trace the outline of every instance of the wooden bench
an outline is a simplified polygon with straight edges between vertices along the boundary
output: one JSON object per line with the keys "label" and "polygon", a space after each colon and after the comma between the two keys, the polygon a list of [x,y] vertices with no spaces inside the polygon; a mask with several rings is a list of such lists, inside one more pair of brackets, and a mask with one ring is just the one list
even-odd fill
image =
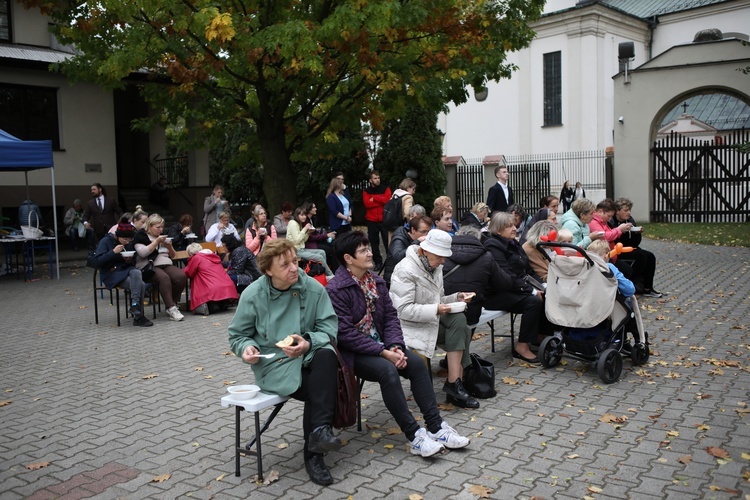
{"label": "wooden bench", "polygon": [[[276,416],[288,400],[290,396],[281,396],[276,394],[260,392],[254,398],[247,400],[237,400],[231,395],[227,395],[221,398],[222,407],[235,406],[235,476],[240,477],[240,458],[241,454],[257,457],[258,480],[263,482],[262,455],[262,449],[261,436],[269,427]],[[240,419],[240,414],[243,410],[253,412],[254,416],[255,436],[244,446],[240,445],[241,436]],[[260,411],[270,407],[274,407],[269,417],[261,427],[260,423]],[[253,445],[257,446],[255,450],[251,450]]]}
{"label": "wooden bench", "polygon": [[495,334],[494,320],[501,318],[509,314],[511,315],[511,329],[509,334],[502,334],[497,336],[504,337],[509,337],[511,341],[511,346],[512,350],[515,350],[514,344],[515,340],[514,325],[516,314],[500,310],[488,310],[483,308],[479,320],[474,324],[469,326],[473,334],[478,326],[486,323],[490,326],[491,340],[491,352],[495,352],[494,338]]}

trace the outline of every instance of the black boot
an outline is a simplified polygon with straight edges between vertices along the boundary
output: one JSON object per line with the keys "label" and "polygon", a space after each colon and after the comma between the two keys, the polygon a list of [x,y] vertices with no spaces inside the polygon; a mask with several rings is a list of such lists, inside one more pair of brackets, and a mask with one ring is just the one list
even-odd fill
{"label": "black boot", "polygon": [[325,453],[331,451],[335,451],[341,448],[342,444],[339,438],[334,435],[330,425],[323,425],[313,430],[309,435],[307,448],[310,453]]}
{"label": "black boot", "polygon": [[446,382],[442,390],[447,394],[447,402],[460,407],[474,409],[479,408],[479,402],[469,394],[464,387],[461,379],[459,378],[453,383]]}
{"label": "black boot", "polygon": [[333,483],[333,479],[328,468],[324,462],[323,455],[318,454],[314,454],[305,460],[305,464],[306,470],[310,478],[314,483],[325,486],[329,485]]}

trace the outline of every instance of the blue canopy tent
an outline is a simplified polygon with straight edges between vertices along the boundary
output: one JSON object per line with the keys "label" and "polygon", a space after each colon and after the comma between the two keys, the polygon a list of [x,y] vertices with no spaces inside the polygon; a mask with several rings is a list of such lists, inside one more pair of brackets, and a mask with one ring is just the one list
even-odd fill
{"label": "blue canopy tent", "polygon": [[[24,172],[26,183],[26,199],[29,199],[28,171],[33,170],[49,168],[51,174],[53,216],[55,236],[58,232],[57,219],[55,182],[52,149],[52,142],[48,140],[40,141],[22,141],[0,129],[0,172]],[[59,279],[59,250],[57,238],[55,238],[55,258],[57,279]]]}

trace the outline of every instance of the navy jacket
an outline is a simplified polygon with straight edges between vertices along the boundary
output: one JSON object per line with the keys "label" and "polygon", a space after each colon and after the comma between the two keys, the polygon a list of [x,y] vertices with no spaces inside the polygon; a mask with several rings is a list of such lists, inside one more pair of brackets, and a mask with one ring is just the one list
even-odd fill
{"label": "navy jacket", "polygon": [[[444,286],[444,291],[446,295],[459,292],[475,292],[476,296],[468,304],[465,314],[469,325],[474,324],[478,321],[486,296],[490,296],[503,291],[510,291],[513,284],[510,276],[499,268],[490,253],[476,237],[469,235],[455,235],[451,244],[452,254],[443,264]],[[451,272],[457,265],[461,265],[456,271]]]}
{"label": "navy jacket", "polygon": [[[99,242],[95,255],[95,264],[100,270],[102,281],[108,288],[113,288],[118,284],[127,278],[131,268],[133,268],[136,261],[135,254],[128,263],[120,254],[114,252],[114,248],[120,244],[112,233],[107,233]],[[129,251],[134,251],[134,244],[132,241],[124,248]]]}

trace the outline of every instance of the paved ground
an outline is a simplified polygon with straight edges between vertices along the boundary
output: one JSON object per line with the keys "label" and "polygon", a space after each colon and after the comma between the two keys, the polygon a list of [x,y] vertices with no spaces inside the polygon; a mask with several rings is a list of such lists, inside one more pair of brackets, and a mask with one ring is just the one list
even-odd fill
{"label": "paved ground", "polygon": [[[114,307],[104,306],[99,326],[94,324],[90,270],[67,263],[58,282],[44,278],[28,284],[10,277],[0,278],[0,316],[4,323],[0,370],[3,393],[0,398],[0,498],[247,498],[406,498],[415,493],[425,498],[476,498],[484,486],[488,498],[746,498],[750,493],[750,321],[750,250],[647,242],[659,259],[658,288],[670,293],[663,299],[642,299],[643,315],[654,346],[650,364],[635,370],[627,359],[620,382],[605,387],[593,371],[572,360],[552,371],[511,362],[507,338],[497,342],[498,353],[489,353],[489,334],[474,342],[475,350],[496,362],[498,395],[476,411],[454,409],[443,414],[450,423],[473,439],[470,447],[429,461],[407,453],[404,436],[386,432],[395,425],[373,385],[364,386],[366,431],[346,430],[341,435],[347,446],[327,458],[336,482],[326,489],[309,482],[301,458],[301,404],[289,403],[266,435],[266,472],[277,471],[280,480],[266,485],[253,482],[255,461],[244,458],[241,478],[233,476],[233,411],[219,407],[228,382],[252,382],[251,370],[228,353],[226,328],[232,312],[206,318],[187,316],[183,323],[170,322],[162,311],[153,328],[116,327]],[[443,381],[436,376],[435,387],[439,391]]]}

